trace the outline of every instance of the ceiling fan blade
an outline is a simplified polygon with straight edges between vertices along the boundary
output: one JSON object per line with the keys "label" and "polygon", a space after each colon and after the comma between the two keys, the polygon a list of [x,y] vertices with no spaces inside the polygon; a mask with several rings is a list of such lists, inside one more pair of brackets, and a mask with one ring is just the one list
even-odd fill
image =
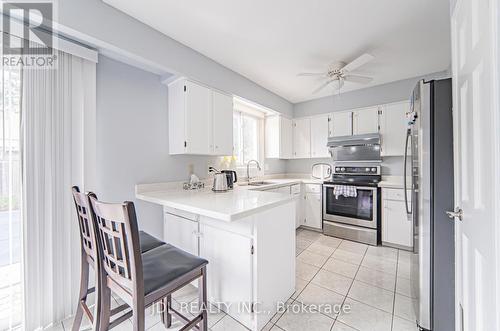
{"label": "ceiling fan blade", "polygon": [[346,65],[341,69],[342,71],[349,72],[354,70],[360,67],[373,60],[374,58],[375,57],[367,53],[365,53]]}
{"label": "ceiling fan blade", "polygon": [[298,74],[296,75],[298,76],[326,76],[326,73],[300,73]]}
{"label": "ceiling fan blade", "polygon": [[363,84],[367,84],[373,81],[373,78],[371,77],[356,75],[351,75],[349,74],[345,76],[345,80],[351,82],[353,82]]}
{"label": "ceiling fan blade", "polygon": [[335,80],[328,80],[328,81],[319,86],[319,87],[312,92],[314,94],[318,93],[320,91],[326,87],[327,86]]}

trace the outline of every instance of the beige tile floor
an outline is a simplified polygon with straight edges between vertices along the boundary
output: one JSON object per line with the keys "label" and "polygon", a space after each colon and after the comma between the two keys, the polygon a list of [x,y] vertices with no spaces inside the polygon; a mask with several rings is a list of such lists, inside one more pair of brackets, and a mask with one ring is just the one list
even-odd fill
{"label": "beige tile floor", "polygon": [[[410,267],[409,252],[385,247],[374,247],[336,238],[325,236],[319,233],[307,230],[299,229],[297,233],[296,250],[297,259],[296,282],[296,291],[288,302],[291,308],[301,305],[336,304],[350,308],[339,313],[324,309],[314,312],[295,312],[291,309],[283,314],[276,314],[264,330],[269,331],[397,331],[416,331],[409,284]],[[214,331],[243,331],[248,330],[229,316],[215,308],[209,313],[209,328]],[[174,294],[174,304],[195,302],[197,294],[195,287],[189,287]],[[158,315],[150,311],[146,315],[146,330],[161,331],[165,329]],[[69,319],[54,327],[54,330],[71,330],[72,319]],[[131,330],[131,322],[127,321],[113,330]],[[174,324],[169,330],[179,330],[183,325],[174,319]],[[88,322],[81,329],[88,329]]]}

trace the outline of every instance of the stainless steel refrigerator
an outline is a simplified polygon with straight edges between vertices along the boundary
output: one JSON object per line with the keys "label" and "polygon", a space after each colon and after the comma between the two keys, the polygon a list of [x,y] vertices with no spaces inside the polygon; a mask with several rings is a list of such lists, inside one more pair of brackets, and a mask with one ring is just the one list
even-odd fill
{"label": "stainless steel refrigerator", "polygon": [[404,172],[405,176],[411,176],[411,186],[405,190],[405,200],[409,222],[413,222],[414,238],[414,249],[411,258],[411,283],[416,322],[420,330],[450,331],[454,329],[454,224],[447,216],[445,212],[453,209],[453,132],[452,109],[452,93],[451,78],[442,80],[420,81],[414,89],[411,98],[411,107],[407,114],[408,126],[405,145]]}

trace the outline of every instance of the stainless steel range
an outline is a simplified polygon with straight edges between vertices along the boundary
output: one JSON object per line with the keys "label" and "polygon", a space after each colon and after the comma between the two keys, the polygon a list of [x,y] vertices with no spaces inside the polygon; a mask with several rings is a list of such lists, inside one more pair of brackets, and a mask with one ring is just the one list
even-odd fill
{"label": "stainless steel range", "polygon": [[346,239],[357,241],[373,245],[377,245],[380,237],[379,233],[380,223],[380,192],[378,185],[381,179],[380,166],[357,166],[344,165],[340,166],[335,166],[331,179],[323,183],[323,230],[325,234]]}

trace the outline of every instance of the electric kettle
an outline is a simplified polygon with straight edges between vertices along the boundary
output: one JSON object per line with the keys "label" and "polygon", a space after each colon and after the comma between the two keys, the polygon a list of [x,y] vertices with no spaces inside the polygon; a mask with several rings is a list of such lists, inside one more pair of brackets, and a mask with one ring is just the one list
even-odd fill
{"label": "electric kettle", "polygon": [[215,192],[224,192],[228,191],[228,185],[227,174],[218,172],[219,173],[214,173],[214,177],[213,186],[212,190]]}

